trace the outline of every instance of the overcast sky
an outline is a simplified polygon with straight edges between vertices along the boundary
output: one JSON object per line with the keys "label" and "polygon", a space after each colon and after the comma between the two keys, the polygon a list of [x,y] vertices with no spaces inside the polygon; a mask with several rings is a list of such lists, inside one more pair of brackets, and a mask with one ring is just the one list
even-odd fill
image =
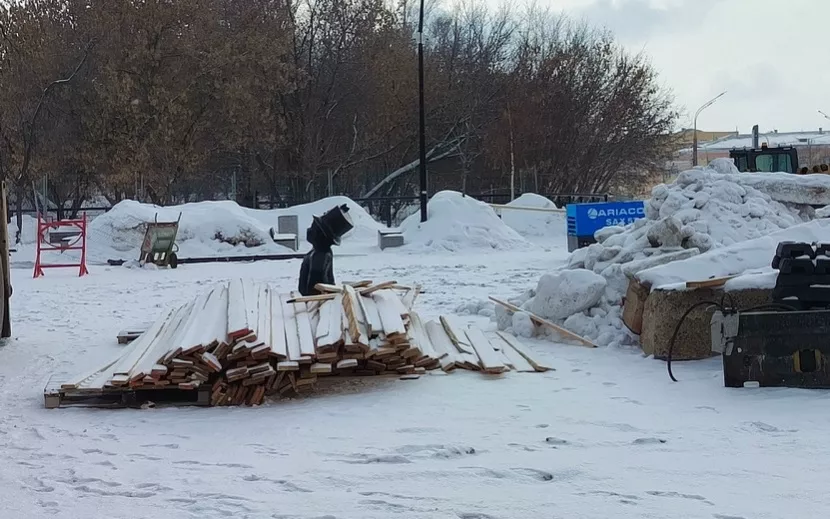
{"label": "overcast sky", "polygon": [[706,130],[750,132],[752,124],[759,124],[762,131],[788,131],[830,129],[830,122],[819,114],[818,109],[830,114],[830,0],[536,0],[542,4],[580,19],[610,28],[622,43],[635,52],[643,50],[650,56],[665,85],[672,89],[682,113],[680,126],[692,127],[692,116],[698,107],[724,90],[728,93],[698,117],[698,127]]}

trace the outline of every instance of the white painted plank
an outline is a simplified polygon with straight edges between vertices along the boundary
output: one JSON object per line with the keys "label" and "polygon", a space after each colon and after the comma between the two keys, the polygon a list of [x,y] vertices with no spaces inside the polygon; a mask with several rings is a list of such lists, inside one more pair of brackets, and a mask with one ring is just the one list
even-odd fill
{"label": "white painted plank", "polygon": [[388,336],[398,334],[406,334],[406,329],[394,301],[399,301],[394,293],[389,290],[381,290],[372,295],[376,305],[384,332]]}
{"label": "white painted plank", "polygon": [[539,361],[534,358],[529,349],[524,346],[515,336],[504,332],[497,332],[498,335],[518,353],[527,360],[527,361],[536,371],[541,372],[553,370],[554,369]]}
{"label": "white painted plank", "polygon": [[[299,342],[300,356],[307,357],[313,357],[316,353],[313,334],[312,333],[307,303],[293,303],[294,312],[297,324],[297,333]],[[292,297],[298,295],[292,292]]]}
{"label": "white painted plank", "polygon": [[279,360],[286,359],[288,355],[284,313],[284,306],[278,291],[274,286],[270,286],[271,311],[270,334],[272,355]]}
{"label": "white painted plank", "polygon": [[505,368],[504,363],[502,362],[499,354],[493,348],[490,342],[481,330],[473,325],[464,330],[473,348],[478,356],[482,367],[485,371],[492,372],[502,372]]}
{"label": "white painted plank", "polygon": [[404,306],[408,311],[412,311],[414,307],[415,301],[420,293],[421,289],[421,285],[416,285],[408,290],[407,290],[401,299],[401,301]]}
{"label": "white painted plank", "polygon": [[502,349],[502,354],[509,359],[510,364],[515,371],[522,372],[535,372],[536,370],[529,362],[508,343],[500,335],[496,335],[496,338],[492,338],[491,341],[494,345],[501,341]]}
{"label": "white painted plank", "polygon": [[287,360],[292,361],[300,361],[301,354],[300,340],[298,334],[297,320],[296,318],[294,304],[286,302],[291,298],[287,295],[280,295],[280,299],[283,310],[284,327],[286,339]]}
{"label": "white painted plank", "polygon": [[457,349],[447,334],[440,322],[436,321],[430,321],[425,324],[426,333],[429,337],[443,370],[448,371],[453,369],[463,363],[460,357]]}
{"label": "white painted plank", "polygon": [[237,278],[230,281],[228,289],[227,329],[228,337],[234,339],[247,335],[249,330],[248,325],[243,284],[242,279]]}

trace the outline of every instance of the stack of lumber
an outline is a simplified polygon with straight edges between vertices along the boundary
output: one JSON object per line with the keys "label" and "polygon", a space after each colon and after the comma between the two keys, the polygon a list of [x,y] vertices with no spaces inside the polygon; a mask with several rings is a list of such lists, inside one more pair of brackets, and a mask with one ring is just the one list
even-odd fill
{"label": "stack of lumber", "polygon": [[389,282],[374,284],[369,281],[339,285],[317,285],[322,294],[305,297],[282,293],[269,284],[237,279],[213,286],[191,302],[167,312],[109,362],[96,369],[64,380],[60,388],[75,391],[108,391],[153,389],[210,390],[210,405],[258,405],[269,395],[294,395],[312,390],[318,377],[352,375],[393,375],[414,379],[432,369],[451,371],[458,368],[494,374],[510,371],[543,371],[550,369],[536,361],[515,337],[502,333],[489,334],[446,317],[425,323],[412,308],[421,289]]}

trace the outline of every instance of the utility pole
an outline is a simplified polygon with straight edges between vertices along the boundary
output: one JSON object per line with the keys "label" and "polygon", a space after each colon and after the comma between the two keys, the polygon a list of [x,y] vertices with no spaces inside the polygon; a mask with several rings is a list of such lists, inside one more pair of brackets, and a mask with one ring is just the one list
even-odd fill
{"label": "utility pole", "polygon": [[721,97],[726,94],[726,90],[709,101],[703,104],[696,112],[694,118],[693,127],[693,150],[692,165],[697,167],[698,163],[698,146],[697,123],[697,119],[700,113],[705,109],[713,104]]}
{"label": "utility pole", "polygon": [[818,110],[818,113],[822,115],[825,118],[829,120],[830,120],[830,116],[829,116],[824,112],[822,110]]}
{"label": "utility pole", "polygon": [[421,222],[427,222],[427,196],[428,190],[427,179],[426,156],[425,120],[424,97],[423,31],[424,13],[424,0],[420,0],[419,24],[417,33],[418,55],[419,102],[419,147],[420,165],[420,206]]}

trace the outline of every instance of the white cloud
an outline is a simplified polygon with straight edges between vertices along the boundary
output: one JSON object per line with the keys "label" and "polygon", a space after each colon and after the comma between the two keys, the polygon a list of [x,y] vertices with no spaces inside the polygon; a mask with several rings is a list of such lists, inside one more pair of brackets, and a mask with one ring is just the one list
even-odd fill
{"label": "white cloud", "polygon": [[780,131],[830,128],[830,122],[816,112],[821,109],[830,114],[830,0],[631,0],[536,0],[540,4],[612,30],[623,44],[633,52],[645,51],[660,74],[662,83],[673,90],[679,106],[683,109],[682,125],[691,125],[691,115],[702,104],[724,90],[729,93],[699,116],[698,127],[712,130],[739,130],[747,133],[753,124],[760,124],[762,131],[776,129]]}

